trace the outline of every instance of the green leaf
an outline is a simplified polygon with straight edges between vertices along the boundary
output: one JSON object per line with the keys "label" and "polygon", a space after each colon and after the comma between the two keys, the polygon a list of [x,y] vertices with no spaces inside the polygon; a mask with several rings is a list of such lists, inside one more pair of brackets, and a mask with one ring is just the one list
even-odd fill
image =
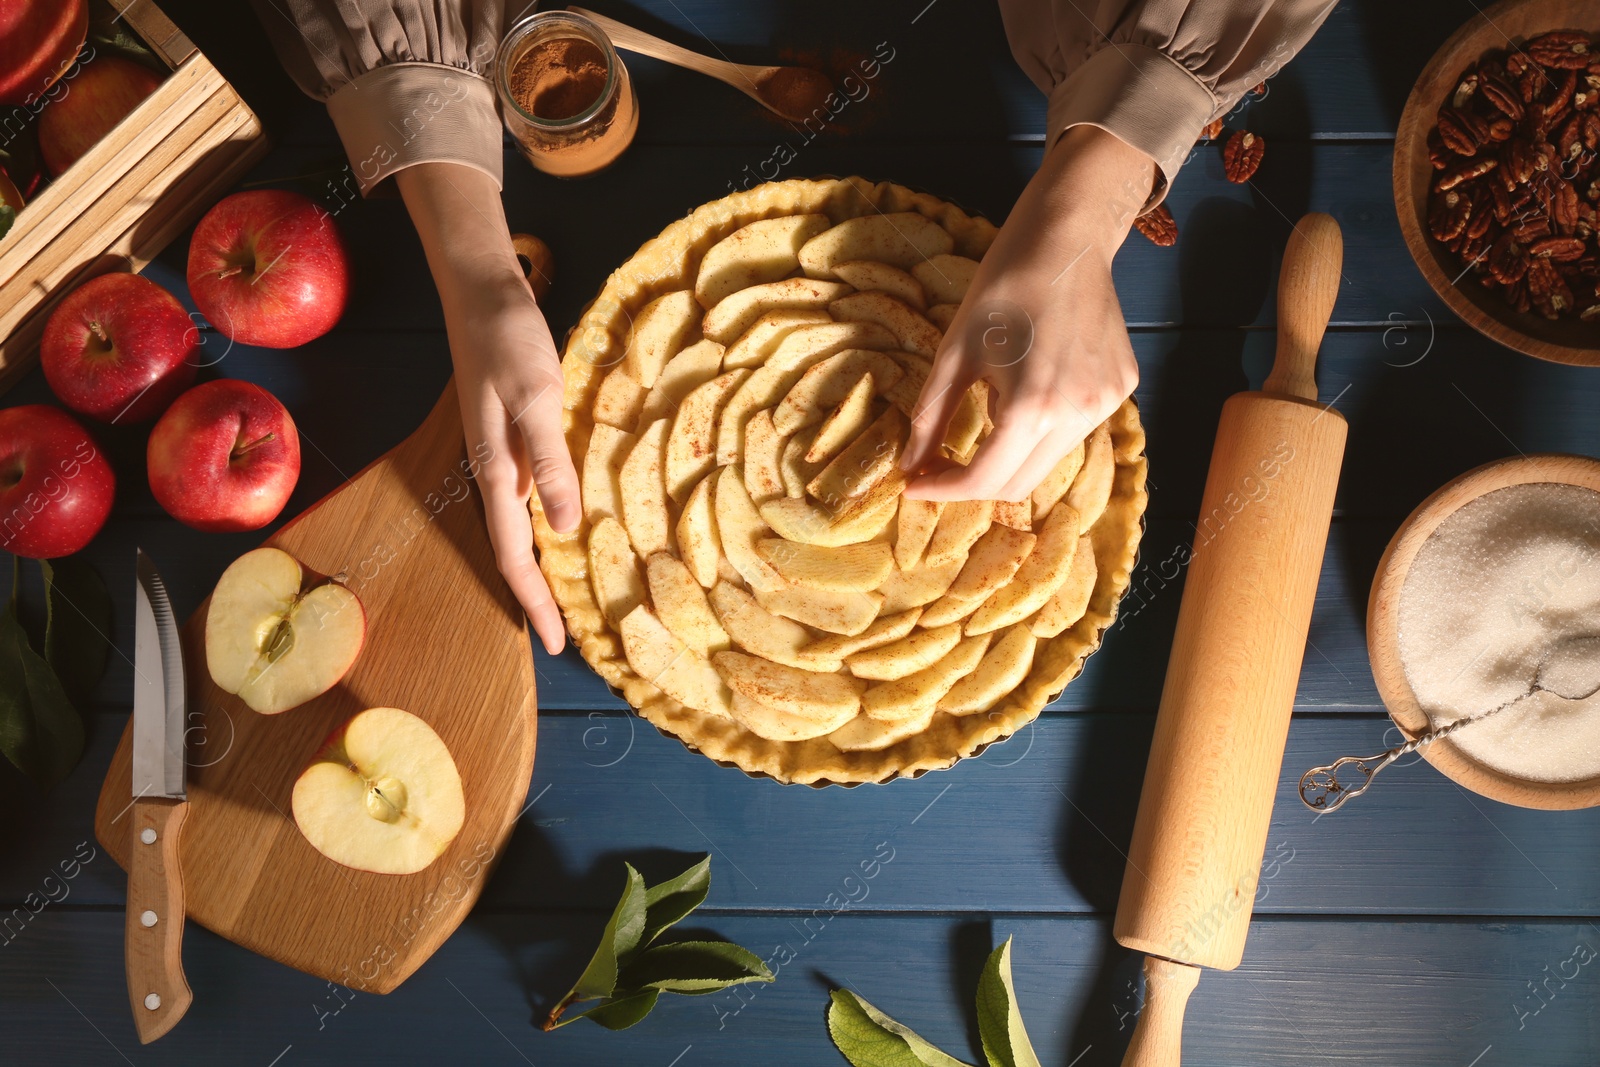
{"label": "green leaf", "polygon": [[611,996],[615,989],[620,968],[638,946],[644,929],[646,912],[645,903],[646,893],[642,876],[630,865],[626,864],[626,882],[624,891],[605,928],[600,943],[585,970],[567,996],[567,1000],[584,1000]]}
{"label": "green leaf", "polygon": [[42,787],[49,788],[65,778],[80,759],[85,741],[82,722],[49,664],[33,650],[17,616],[17,590],[21,560],[14,560],[12,599],[0,615],[0,749],[10,761]]}
{"label": "green leaf", "polygon": [[65,557],[53,561],[41,560],[46,596],[46,621],[44,656],[72,700],[79,705],[88,699],[104,672],[110,647],[111,602],[103,581],[90,565],[74,557]]}
{"label": "green leaf", "polygon": [[11,206],[4,204],[0,204],[0,238],[4,238],[8,233],[16,218],[17,213]]}
{"label": "green leaf", "polygon": [[1014,994],[1010,956],[1010,937],[990,955],[981,974],[977,991],[977,1011],[982,1046],[990,1067],[1042,1067],[1027,1035]]}
{"label": "green leaf", "polygon": [[833,990],[828,1015],[828,1024],[831,1038],[841,1053],[855,1067],[969,1067],[963,1062],[953,1058],[852,992],[845,990]]}
{"label": "green leaf", "polygon": [[640,943],[644,945],[652,944],[662,933],[694,911],[707,897],[710,886],[710,856],[708,853],[702,860],[678,876],[649,888],[646,894],[646,916],[644,933]]}
{"label": "green leaf", "polygon": [[610,999],[583,1012],[570,1016],[557,1025],[562,1025],[580,1018],[587,1018],[610,1030],[621,1030],[629,1028],[644,1019],[653,1008],[659,996],[659,991],[651,989],[615,999]]}
{"label": "green leaf", "polygon": [[652,989],[688,995],[711,993],[734,985],[775,980],[770,970],[758,956],[736,944],[725,941],[686,941],[652,947],[641,954],[623,971],[618,984],[625,989]]}

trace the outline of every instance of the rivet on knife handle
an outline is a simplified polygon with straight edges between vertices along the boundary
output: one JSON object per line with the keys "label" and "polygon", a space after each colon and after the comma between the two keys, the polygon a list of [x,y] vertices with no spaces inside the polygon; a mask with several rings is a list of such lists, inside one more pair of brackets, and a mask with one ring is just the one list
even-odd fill
{"label": "rivet on knife handle", "polygon": [[132,804],[133,845],[129,863],[128,902],[125,932],[126,974],[134,1020],[141,1043],[147,1044],[167,1033],[184,1015],[193,999],[183,971],[181,951],[185,909],[184,889],[179,861],[179,837],[187,811],[186,801],[161,798],[141,798]]}

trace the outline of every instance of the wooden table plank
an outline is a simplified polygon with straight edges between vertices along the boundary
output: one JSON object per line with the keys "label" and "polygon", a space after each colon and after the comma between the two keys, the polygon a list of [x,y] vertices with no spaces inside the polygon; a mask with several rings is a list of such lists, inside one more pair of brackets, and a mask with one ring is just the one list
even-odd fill
{"label": "wooden table plank", "polygon": [[[1184,1067],[1409,1064],[1469,1065],[1538,1064],[1542,1067],[1589,1067],[1600,1044],[1600,1015],[1594,1012],[1596,965],[1600,932],[1592,922],[1539,921],[1514,923],[1305,921],[1271,919],[1253,924],[1242,965],[1234,972],[1206,971],[1188,1005],[1183,1046]],[[996,918],[995,937],[1014,936],[1014,980],[1031,1037],[1043,1063],[1064,1065],[1080,1054],[1084,1064],[1116,1064],[1141,1006],[1137,957],[1114,946],[1106,924]]]}
{"label": "wooden table plank", "polygon": [[[752,780],[686,750],[628,713],[542,716],[539,754],[525,815],[480,906],[491,911],[608,906],[616,860],[666,852],[714,852],[719,876],[710,902],[722,908],[799,909],[819,906],[855,852],[887,839],[898,852],[893,877],[873,887],[874,910],[1110,913],[1116,902],[1153,720],[1148,714],[1047,716],[1017,737],[949,771],[884,786],[819,790]],[[1511,808],[1465,793],[1427,766],[1392,768],[1372,792],[1343,811],[1318,819],[1300,805],[1294,791],[1301,772],[1343,754],[1367,754],[1397,741],[1386,718],[1300,715],[1293,723],[1269,839],[1270,878],[1259,905],[1262,914],[1600,915],[1600,810],[1560,813]],[[6,768],[0,783],[13,814],[0,841],[7,861],[0,873],[0,919],[89,841],[93,798],[123,719],[105,714],[94,718],[90,754],[50,801],[39,802]],[[72,904],[117,905],[123,900],[124,876],[103,854],[69,883]]]}

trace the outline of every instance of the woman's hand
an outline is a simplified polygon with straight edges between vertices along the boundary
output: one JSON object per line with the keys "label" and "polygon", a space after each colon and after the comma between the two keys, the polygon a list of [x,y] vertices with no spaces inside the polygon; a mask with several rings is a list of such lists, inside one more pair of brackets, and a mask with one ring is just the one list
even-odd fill
{"label": "woman's hand", "polygon": [[487,453],[477,478],[484,500],[488,529],[500,570],[529,617],[547,652],[559,653],[565,640],[562,618],[535,560],[527,500],[536,485],[547,520],[560,533],[577,528],[581,512],[579,483],[562,431],[562,381],[558,353],[544,318],[518,266],[497,189],[487,174],[455,163],[414,165],[395,175],[423,243],[443,305],[468,451]]}
{"label": "woman's hand", "polygon": [[[1111,260],[1149,194],[1154,170],[1151,158],[1095,127],[1073,127],[1052,147],[990,248],[942,344],[921,397],[902,467],[920,474],[905,491],[909,497],[933,500],[993,499],[1021,500],[1135,389],[1139,373],[1111,277]],[[964,391],[980,378],[991,385],[994,429],[966,467],[942,464],[937,450]]]}

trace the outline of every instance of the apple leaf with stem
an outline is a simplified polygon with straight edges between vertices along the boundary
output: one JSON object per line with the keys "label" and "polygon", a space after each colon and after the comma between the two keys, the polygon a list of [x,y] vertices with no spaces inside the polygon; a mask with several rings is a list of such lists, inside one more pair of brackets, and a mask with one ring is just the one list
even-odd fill
{"label": "apple leaf with stem", "polygon": [[51,665],[33,649],[18,616],[18,596],[20,588],[20,558],[14,557],[12,595],[4,611],[0,613],[0,750],[17,767],[46,789],[64,779],[80,759],[84,744],[83,723]]}
{"label": "apple leaf with stem", "polygon": [[[624,892],[606,925],[599,946],[574,987],[555,1006],[541,1025],[546,1032],[585,1017],[611,1030],[625,1029],[644,1019],[662,992],[695,995],[714,992],[738,984],[775,981],[772,972],[758,956],[739,946],[727,941],[689,941],[655,944],[662,934],[694,911],[705,900],[710,888],[710,855],[683,873],[647,889],[639,872],[627,863]],[[565,1013],[576,1001],[599,1000],[598,1004],[570,1015]]]}
{"label": "apple leaf with stem", "polygon": [[[833,990],[828,1015],[829,1033],[836,1047],[853,1067],[967,1067],[849,990]],[[980,1036],[987,1067],[1041,1067],[1021,1019],[1013,987],[1010,956],[1010,937],[989,955],[979,979],[976,997]]]}
{"label": "apple leaf with stem", "polygon": [[112,611],[109,595],[99,575],[89,564],[75,557],[40,561],[45,586],[46,614],[44,657],[76,704],[87,701],[104,672],[110,648],[109,633]]}

